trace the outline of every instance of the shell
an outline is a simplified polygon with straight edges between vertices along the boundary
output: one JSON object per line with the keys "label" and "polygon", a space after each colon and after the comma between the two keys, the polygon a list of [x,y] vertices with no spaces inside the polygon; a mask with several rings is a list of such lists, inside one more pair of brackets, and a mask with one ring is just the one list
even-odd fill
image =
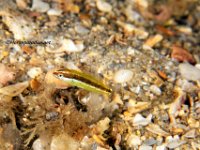
{"label": "shell", "polygon": [[17,83],[13,85],[5,86],[7,87],[0,88],[0,93],[5,95],[13,97],[18,95],[24,91],[29,85],[29,82],[28,81],[24,81],[26,82]]}

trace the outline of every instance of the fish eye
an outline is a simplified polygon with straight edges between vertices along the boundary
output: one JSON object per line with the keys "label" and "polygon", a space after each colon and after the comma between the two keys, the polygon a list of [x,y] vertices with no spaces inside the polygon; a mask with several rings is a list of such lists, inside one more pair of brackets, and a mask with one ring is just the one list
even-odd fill
{"label": "fish eye", "polygon": [[64,76],[60,74],[59,73],[58,77],[61,78]]}

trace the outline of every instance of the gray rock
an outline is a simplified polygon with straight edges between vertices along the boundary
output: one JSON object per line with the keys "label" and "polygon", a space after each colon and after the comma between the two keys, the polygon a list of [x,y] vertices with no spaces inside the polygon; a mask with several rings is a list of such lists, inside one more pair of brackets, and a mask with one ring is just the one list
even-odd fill
{"label": "gray rock", "polygon": [[197,68],[187,63],[183,63],[179,65],[179,71],[182,77],[188,80],[190,80],[195,81],[200,80],[200,69]]}

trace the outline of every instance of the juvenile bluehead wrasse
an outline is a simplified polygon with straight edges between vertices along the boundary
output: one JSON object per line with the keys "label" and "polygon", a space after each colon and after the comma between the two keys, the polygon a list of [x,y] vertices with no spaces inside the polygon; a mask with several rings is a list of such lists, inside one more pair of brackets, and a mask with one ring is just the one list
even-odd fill
{"label": "juvenile bluehead wrasse", "polygon": [[107,86],[101,81],[90,75],[80,71],[69,69],[61,69],[63,70],[58,70],[53,72],[53,75],[57,78],[63,81],[64,82],[68,83],[69,85],[76,86],[80,88],[84,89],[88,91],[94,92],[102,94],[109,94],[109,96],[112,92],[112,89],[111,89]]}

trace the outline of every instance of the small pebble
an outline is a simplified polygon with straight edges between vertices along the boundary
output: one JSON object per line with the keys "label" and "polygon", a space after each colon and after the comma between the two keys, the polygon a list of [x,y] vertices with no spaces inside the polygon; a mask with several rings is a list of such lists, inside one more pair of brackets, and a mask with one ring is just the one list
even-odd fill
{"label": "small pebble", "polygon": [[62,49],[65,49],[66,52],[81,52],[84,48],[84,47],[83,43],[80,42],[76,44],[71,40],[70,39],[66,39],[62,41]]}
{"label": "small pebble", "polygon": [[150,138],[150,139],[145,140],[143,144],[149,146],[153,145],[157,142],[154,138]]}
{"label": "small pebble", "polygon": [[50,16],[60,16],[62,14],[62,10],[56,9],[52,9],[52,8],[48,10],[47,14]]}
{"label": "small pebble", "polygon": [[139,136],[137,136],[133,134],[129,136],[127,142],[130,147],[132,147],[136,146],[141,145],[141,141],[142,142]]}
{"label": "small pebble", "polygon": [[139,150],[152,150],[152,146],[142,145],[139,147]]}
{"label": "small pebble", "polygon": [[112,6],[108,3],[102,0],[97,0],[96,4],[98,9],[103,12],[111,12],[112,10]]}
{"label": "small pebble", "polygon": [[195,81],[200,80],[200,69],[197,68],[187,63],[183,63],[179,65],[179,71],[182,77],[188,80],[190,80]]}
{"label": "small pebble", "polygon": [[88,29],[81,25],[76,25],[75,27],[75,31],[79,34],[84,35],[89,33],[89,30]]}
{"label": "small pebble", "polygon": [[38,140],[35,140],[32,146],[33,150],[45,150],[45,147],[43,145],[41,140],[40,139],[36,139]]}
{"label": "small pebble", "polygon": [[123,83],[127,82],[131,80],[133,76],[133,72],[130,70],[124,69],[120,69],[122,70],[118,70],[115,74],[114,77],[114,81],[117,83]]}
{"label": "small pebble", "polygon": [[50,8],[49,4],[44,2],[40,0],[33,0],[32,3],[32,8],[31,9],[38,12],[47,12],[49,9]]}
{"label": "small pebble", "polygon": [[161,146],[157,146],[156,149],[157,150],[166,150],[166,146],[164,145],[159,145]]}
{"label": "small pebble", "polygon": [[38,67],[34,67],[30,69],[27,73],[29,77],[34,78],[41,74],[42,73],[42,69]]}

